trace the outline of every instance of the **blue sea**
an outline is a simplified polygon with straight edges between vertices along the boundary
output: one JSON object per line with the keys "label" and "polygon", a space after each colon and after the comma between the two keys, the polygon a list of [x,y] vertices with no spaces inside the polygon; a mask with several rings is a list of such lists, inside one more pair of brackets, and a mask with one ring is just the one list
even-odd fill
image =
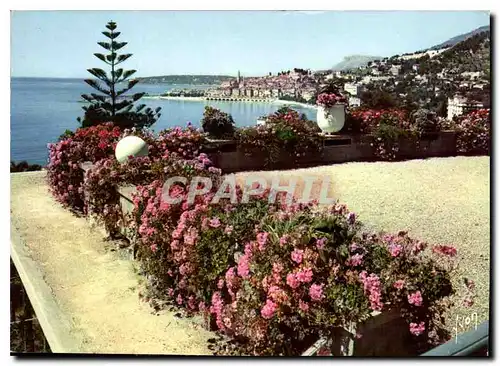
{"label": "blue sea", "polygon": [[[46,165],[48,156],[46,143],[53,142],[67,129],[74,130],[79,126],[76,118],[83,115],[81,95],[94,91],[80,79],[19,78],[11,78],[11,161],[17,162],[25,160],[31,164],[37,164]],[[140,101],[152,108],[162,107],[161,117],[152,127],[153,131],[157,132],[169,127],[184,126],[189,122],[199,127],[205,106],[209,105],[231,114],[237,126],[254,126],[258,117],[275,112],[281,105],[266,103],[195,101],[144,99]],[[195,88],[202,88],[194,86],[157,84],[139,84],[134,87],[133,92],[146,92],[150,94],[159,94],[172,89]],[[297,106],[293,108],[305,114],[312,120],[316,120],[316,110]]]}

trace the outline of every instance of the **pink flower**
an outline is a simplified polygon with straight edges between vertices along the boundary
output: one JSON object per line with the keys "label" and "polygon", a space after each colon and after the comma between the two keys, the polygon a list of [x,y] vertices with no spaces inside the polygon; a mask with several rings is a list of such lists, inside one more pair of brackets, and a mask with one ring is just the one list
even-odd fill
{"label": "pink flower", "polygon": [[398,280],[394,282],[393,287],[397,289],[403,289],[405,282],[404,280]]}
{"label": "pink flower", "polygon": [[221,223],[219,218],[217,217],[213,217],[215,218],[210,219],[208,223],[211,227],[216,228],[220,227]]}
{"label": "pink flower", "polygon": [[178,295],[176,300],[177,304],[181,305],[183,302],[183,300],[181,294]]}
{"label": "pink flower", "polygon": [[291,259],[295,262],[299,264],[301,263],[303,259],[303,255],[304,251],[303,250],[295,249],[294,250],[291,254]]}
{"label": "pink flower", "polygon": [[324,249],[325,245],[327,241],[327,239],[323,237],[324,238],[318,239],[316,241],[316,247],[319,249]]}
{"label": "pink flower", "polygon": [[168,296],[172,297],[174,294],[174,290],[171,288],[169,288],[167,292],[168,294]]}
{"label": "pink flower", "polygon": [[410,323],[409,328],[411,333],[417,336],[423,333],[425,329],[425,324],[424,322],[420,322],[419,324],[414,323]]}
{"label": "pink flower", "polygon": [[416,306],[421,306],[423,301],[420,290],[414,293],[409,295],[408,296],[408,303]]}
{"label": "pink flower", "polygon": [[352,256],[351,257],[347,262],[347,265],[353,266],[357,266],[362,265],[363,261],[363,255],[361,254],[356,254]]}
{"label": "pink flower", "polygon": [[313,273],[311,268],[304,268],[295,274],[295,278],[300,282],[304,283],[308,283],[312,281]]}
{"label": "pink flower", "polygon": [[289,286],[294,289],[300,286],[300,283],[296,277],[296,275],[292,273],[289,273],[286,278],[286,281]]}
{"label": "pink flower", "polygon": [[238,262],[238,266],[237,271],[238,275],[242,277],[243,278],[248,278],[249,276],[250,267],[249,266],[249,259],[247,255],[246,254],[242,256],[241,256]]}
{"label": "pink flower", "polygon": [[151,245],[151,250],[154,252],[158,251],[157,250],[157,246],[158,245],[155,244]]}
{"label": "pink flower", "polygon": [[391,243],[388,248],[390,252],[392,257],[397,257],[400,253],[402,250],[402,245]]}
{"label": "pink flower", "polygon": [[347,215],[347,220],[350,225],[353,225],[354,224],[356,220],[356,216],[355,213],[352,212]]}
{"label": "pink flower", "polygon": [[435,245],[432,250],[433,250],[434,253],[436,253],[448,256],[453,257],[457,255],[457,249],[451,246],[441,245]]}
{"label": "pink flower", "polygon": [[309,290],[309,295],[313,301],[320,301],[323,297],[323,284],[312,284]]}
{"label": "pink flower", "polygon": [[274,315],[278,307],[276,303],[275,303],[271,300],[267,299],[266,302],[266,303],[262,309],[261,310],[261,314],[264,319],[271,319]]}
{"label": "pink flower", "polygon": [[280,241],[280,246],[282,246],[286,244],[289,239],[289,235],[285,234],[285,235],[281,237],[279,243]]}
{"label": "pink flower", "polygon": [[381,286],[379,277],[375,273],[368,276],[366,271],[362,271],[359,275],[359,280],[363,283],[364,287],[364,292],[369,296],[370,306],[372,310],[380,311],[383,307],[383,303],[381,301]]}
{"label": "pink flower", "polygon": [[301,300],[299,300],[299,306],[300,310],[304,311],[302,312],[307,312],[309,309],[309,305],[305,302]]}
{"label": "pink flower", "polygon": [[261,232],[257,234],[257,241],[259,245],[259,250],[262,251],[263,251],[269,235],[267,232]]}

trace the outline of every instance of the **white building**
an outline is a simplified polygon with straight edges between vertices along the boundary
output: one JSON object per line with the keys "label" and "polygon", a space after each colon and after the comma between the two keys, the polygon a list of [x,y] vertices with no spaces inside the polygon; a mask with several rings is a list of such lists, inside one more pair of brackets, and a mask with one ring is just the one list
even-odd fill
{"label": "white building", "polygon": [[348,102],[349,104],[349,106],[355,107],[359,107],[361,104],[361,99],[357,97],[350,97]]}
{"label": "white building", "polygon": [[412,67],[413,71],[418,72],[419,66],[418,64],[414,64]]}
{"label": "white building", "polygon": [[361,91],[360,85],[359,84],[351,83],[345,83],[344,86],[344,90],[350,94],[352,96],[358,96]]}
{"label": "white building", "polygon": [[391,75],[398,76],[399,74],[401,69],[401,65],[392,65],[390,69],[390,72],[393,74]]}
{"label": "white building", "polygon": [[473,110],[482,108],[484,106],[479,103],[471,102],[462,97],[458,96],[454,96],[454,98],[448,98],[447,119],[452,120],[454,116],[459,116],[463,114]]}

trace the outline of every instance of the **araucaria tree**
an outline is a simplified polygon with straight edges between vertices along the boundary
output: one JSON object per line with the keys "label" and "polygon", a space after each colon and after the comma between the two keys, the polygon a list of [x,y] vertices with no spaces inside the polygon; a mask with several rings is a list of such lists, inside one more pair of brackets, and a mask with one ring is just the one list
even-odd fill
{"label": "araucaria tree", "polygon": [[129,91],[140,81],[136,79],[128,80],[137,70],[125,70],[118,66],[132,56],[132,54],[117,54],[119,50],[126,46],[128,42],[121,42],[117,40],[121,32],[116,31],[117,27],[116,22],[110,22],[106,25],[107,31],[101,32],[110,40],[106,42],[96,42],[102,47],[109,52],[105,55],[100,53],[93,54],[110,68],[109,74],[98,68],[93,68],[86,70],[96,78],[94,79],[86,79],[85,82],[101,93],[82,94],[82,98],[91,105],[84,106],[84,117],[77,119],[83,128],[111,121],[121,128],[130,128],[135,127],[139,128],[151,126],[160,116],[160,106],[154,111],[142,103],[134,108],[134,103],[140,100],[146,93],[137,93],[127,96],[123,95]]}

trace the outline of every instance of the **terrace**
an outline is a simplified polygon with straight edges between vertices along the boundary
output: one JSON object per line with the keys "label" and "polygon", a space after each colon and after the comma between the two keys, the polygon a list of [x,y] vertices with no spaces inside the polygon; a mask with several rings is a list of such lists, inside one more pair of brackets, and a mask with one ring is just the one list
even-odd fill
{"label": "terrace", "polygon": [[[201,318],[178,318],[175,311],[164,310],[155,315],[149,304],[140,302],[138,295],[143,277],[138,275],[134,263],[120,253],[113,242],[105,241],[103,229],[91,225],[87,219],[75,216],[55,202],[48,190],[44,172],[11,174],[11,255],[53,352],[159,354],[203,355],[212,353],[207,342],[214,334],[204,329]],[[455,157],[388,163],[352,163],[283,172],[265,172],[269,178],[278,175],[284,180],[293,176],[330,176],[334,196],[357,212],[361,221],[371,227],[389,231],[408,230],[412,236],[437,243],[453,243],[458,248],[460,268],[453,279],[459,290],[462,276],[475,279],[478,297],[470,309],[459,304],[446,314],[448,327],[454,328],[456,317],[476,312],[479,322],[489,319],[489,247],[490,237],[489,192],[489,157]],[[249,172],[237,174],[242,180]],[[457,302],[461,295],[460,290],[454,298]]]}

